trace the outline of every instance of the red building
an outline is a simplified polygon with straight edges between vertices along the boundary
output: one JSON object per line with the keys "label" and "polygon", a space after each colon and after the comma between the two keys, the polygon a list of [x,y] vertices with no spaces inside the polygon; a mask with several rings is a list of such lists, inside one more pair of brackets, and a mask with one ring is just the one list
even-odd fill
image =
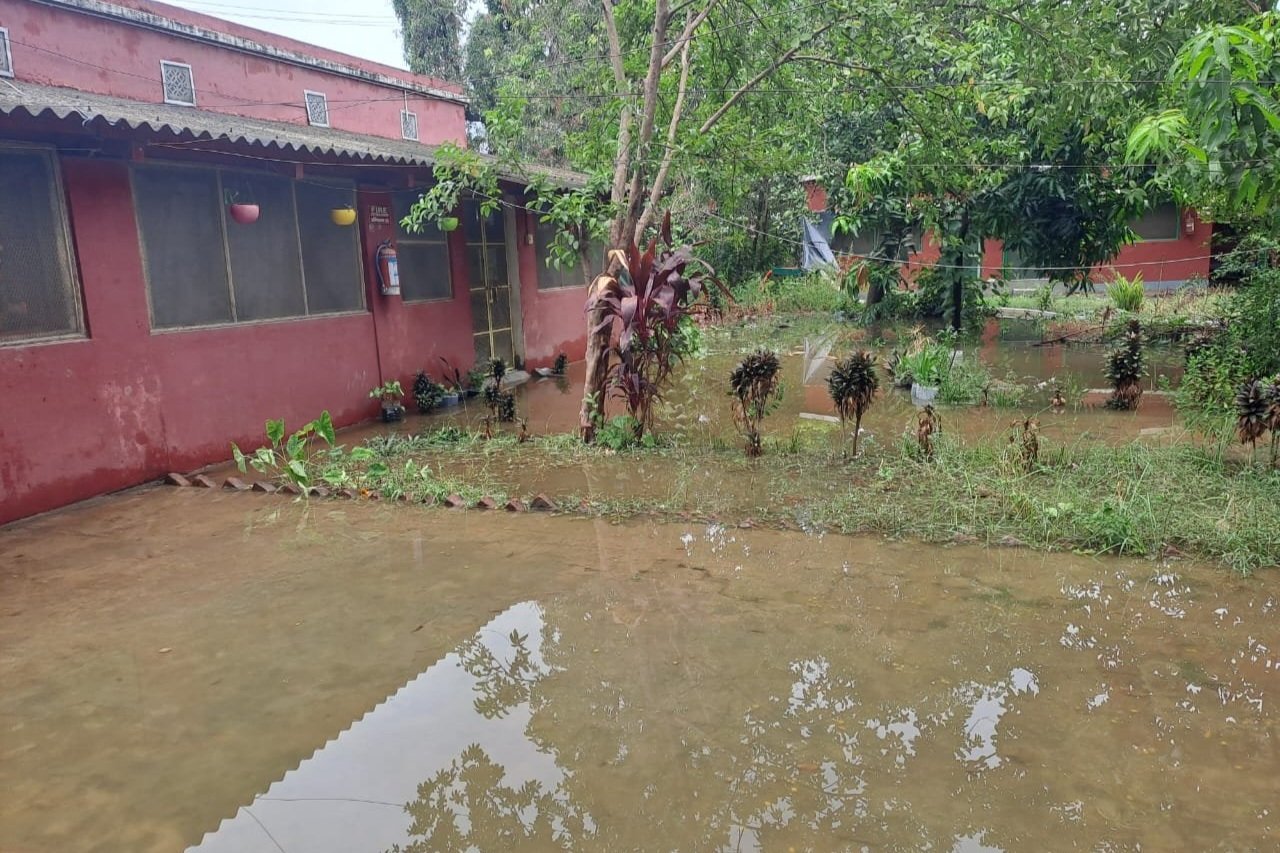
{"label": "red building", "polygon": [[[1106,283],[1118,274],[1130,278],[1140,274],[1149,289],[1169,289],[1194,279],[1207,279],[1210,272],[1210,243],[1212,224],[1203,220],[1191,208],[1181,209],[1172,204],[1159,205],[1131,224],[1140,241],[1123,247],[1109,263],[1101,265],[1093,271],[1093,280]],[[836,251],[862,255],[875,251],[875,235],[831,238],[829,223],[832,216],[827,210],[827,191],[816,178],[804,178],[803,182],[809,211],[818,215]],[[1026,286],[1039,280],[1036,273],[1023,269],[1020,259],[1004,250],[1000,240],[988,239],[983,243],[982,276],[1004,275],[1012,284]],[[937,262],[940,256],[939,245],[926,234],[920,251],[908,259],[908,270]]]}
{"label": "red building", "polygon": [[[438,368],[441,355],[466,370],[480,358],[521,356],[529,366],[549,365],[561,351],[578,360],[585,348],[582,283],[543,264],[549,234],[521,204],[520,177],[508,174],[501,211],[483,218],[474,202],[464,204],[456,231],[407,234],[396,224],[431,178],[434,145],[465,141],[465,101],[457,87],[149,0],[0,0],[0,523],[227,457],[229,441],[254,445],[268,417],[300,425],[327,408],[340,425],[369,419],[378,409],[366,393],[385,379],[410,383],[416,370]],[[398,251],[401,295],[382,295],[374,255],[384,240]],[[229,212],[231,202],[258,205],[258,221],[242,225]],[[538,173],[564,186],[578,185],[574,174],[539,168]],[[355,225],[341,226],[347,207],[355,209]]]}

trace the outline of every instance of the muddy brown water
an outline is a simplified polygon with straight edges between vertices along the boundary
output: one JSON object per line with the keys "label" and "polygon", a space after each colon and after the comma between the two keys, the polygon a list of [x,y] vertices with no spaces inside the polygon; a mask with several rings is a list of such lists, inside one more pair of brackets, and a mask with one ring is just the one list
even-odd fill
{"label": "muddy brown water", "polygon": [[281,852],[417,850],[1275,850],[1280,844],[1276,691],[1280,686],[1280,591],[1272,574],[1243,581],[1213,568],[708,526],[457,512],[365,503],[304,502],[269,496],[152,487],[0,529],[0,851]]}

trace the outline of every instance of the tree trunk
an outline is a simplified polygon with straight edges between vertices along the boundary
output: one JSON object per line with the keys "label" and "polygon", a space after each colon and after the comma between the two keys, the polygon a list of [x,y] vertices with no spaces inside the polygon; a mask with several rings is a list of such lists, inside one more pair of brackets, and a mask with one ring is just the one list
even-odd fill
{"label": "tree trunk", "polygon": [[967,210],[962,212],[956,237],[957,241],[957,248],[954,254],[954,264],[952,284],[952,292],[953,312],[952,327],[957,333],[961,331],[963,326],[964,286],[966,270],[964,265],[968,255],[969,227],[969,216]]}

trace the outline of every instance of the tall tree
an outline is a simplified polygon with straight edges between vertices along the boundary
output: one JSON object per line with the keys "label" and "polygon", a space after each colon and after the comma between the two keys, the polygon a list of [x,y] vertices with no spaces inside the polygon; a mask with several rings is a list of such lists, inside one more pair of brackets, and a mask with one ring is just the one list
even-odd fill
{"label": "tall tree", "polygon": [[405,58],[413,72],[455,82],[462,80],[462,54],[461,35],[465,0],[392,0],[393,8],[401,24]]}

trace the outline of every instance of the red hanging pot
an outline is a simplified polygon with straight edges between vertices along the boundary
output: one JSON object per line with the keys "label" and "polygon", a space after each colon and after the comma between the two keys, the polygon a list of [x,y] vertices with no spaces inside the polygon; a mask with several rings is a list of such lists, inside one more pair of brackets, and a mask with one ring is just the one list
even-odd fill
{"label": "red hanging pot", "polygon": [[255,204],[233,203],[229,205],[229,214],[234,221],[240,224],[251,224],[258,220],[260,213],[259,205]]}

